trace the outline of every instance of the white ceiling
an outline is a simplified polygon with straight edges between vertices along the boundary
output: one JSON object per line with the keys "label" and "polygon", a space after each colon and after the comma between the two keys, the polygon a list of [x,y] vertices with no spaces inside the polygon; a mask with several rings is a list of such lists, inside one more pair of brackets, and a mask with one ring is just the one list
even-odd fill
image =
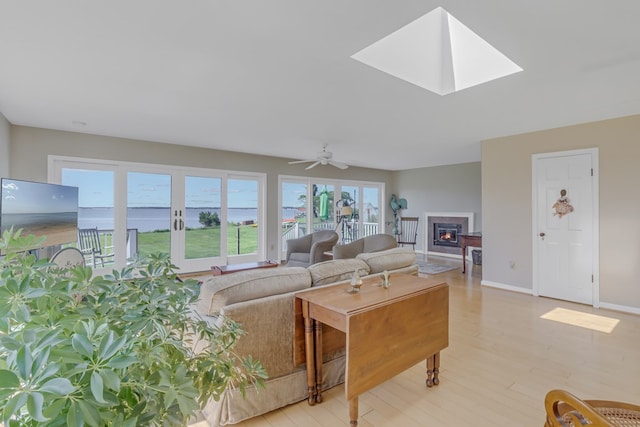
{"label": "white ceiling", "polygon": [[[0,111],[13,124],[254,153],[291,158],[312,158],[327,142],[336,160],[359,166],[396,170],[480,160],[480,142],[484,139],[640,113],[640,0],[561,0],[471,0],[463,1],[397,0],[186,0],[0,0]],[[439,6],[443,8],[525,70],[518,73],[442,97],[349,58],[353,54]]]}

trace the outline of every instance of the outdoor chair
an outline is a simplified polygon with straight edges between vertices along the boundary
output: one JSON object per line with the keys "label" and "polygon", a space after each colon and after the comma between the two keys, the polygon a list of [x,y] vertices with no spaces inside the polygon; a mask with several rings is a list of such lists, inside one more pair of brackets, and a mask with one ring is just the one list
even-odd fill
{"label": "outdoor chair", "polygon": [[585,425],[596,427],[635,427],[640,426],[640,406],[614,401],[592,400],[582,400],[565,390],[550,390],[545,397],[545,408],[547,415],[545,427],[577,427]]}
{"label": "outdoor chair", "polygon": [[286,266],[300,266],[305,267],[325,260],[324,253],[332,250],[333,246],[338,242],[339,234],[332,230],[320,230],[296,239],[291,239],[287,240],[287,245]]}
{"label": "outdoor chair", "polygon": [[418,226],[419,217],[402,217],[400,221],[400,229],[397,238],[398,245],[412,245],[412,247],[415,251],[415,246],[417,238]]}
{"label": "outdoor chair", "polygon": [[78,229],[78,242],[80,250],[84,256],[87,263],[91,262],[95,269],[97,266],[97,260],[99,260],[103,268],[105,265],[105,261],[113,260],[114,256],[113,252],[106,253],[108,249],[112,249],[112,246],[103,248],[97,228],[91,228],[89,229]]}

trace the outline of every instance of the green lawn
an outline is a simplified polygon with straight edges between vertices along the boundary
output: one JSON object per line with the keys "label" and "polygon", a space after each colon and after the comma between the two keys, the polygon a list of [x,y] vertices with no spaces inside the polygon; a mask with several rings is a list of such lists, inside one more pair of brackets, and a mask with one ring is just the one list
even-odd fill
{"label": "green lawn", "polygon": [[[190,229],[186,230],[185,240],[186,244],[186,258],[189,259],[220,256],[220,227]],[[251,225],[243,226],[228,225],[227,230],[227,250],[229,255],[234,255],[238,254],[238,230],[240,244],[239,253],[244,254],[257,253],[258,228]],[[169,252],[170,233],[167,229],[166,231],[143,232],[138,234],[138,248],[139,256],[143,257],[151,253],[158,252]]]}

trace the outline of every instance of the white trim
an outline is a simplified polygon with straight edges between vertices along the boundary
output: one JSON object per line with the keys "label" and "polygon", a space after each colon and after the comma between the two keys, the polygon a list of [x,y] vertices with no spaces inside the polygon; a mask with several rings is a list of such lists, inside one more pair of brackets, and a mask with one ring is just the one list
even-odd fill
{"label": "white trim", "polygon": [[481,280],[481,285],[498,289],[510,291],[532,295],[531,289],[514,286],[485,280]]}
{"label": "white trim", "polygon": [[593,173],[592,188],[592,211],[593,227],[592,231],[593,239],[592,257],[593,275],[592,306],[596,308],[600,308],[599,291],[599,148],[594,148],[544,153],[532,154],[532,160],[532,255],[532,295],[539,296],[539,280],[537,272],[538,259],[537,250],[537,236],[539,228],[537,222],[538,203],[537,198],[537,161],[541,159],[568,156],[582,155],[587,154],[591,155]]}
{"label": "white trim", "polygon": [[[516,292],[530,295],[534,296],[530,289],[485,280],[481,280],[481,285],[497,289]],[[600,307],[596,308],[637,315],[640,315],[640,308],[636,307],[619,305],[605,302],[600,302]]]}
{"label": "white trim", "polygon": [[601,302],[599,308],[602,309],[606,309],[610,310],[638,315],[640,315],[640,308],[628,306],[623,306],[609,303]]}

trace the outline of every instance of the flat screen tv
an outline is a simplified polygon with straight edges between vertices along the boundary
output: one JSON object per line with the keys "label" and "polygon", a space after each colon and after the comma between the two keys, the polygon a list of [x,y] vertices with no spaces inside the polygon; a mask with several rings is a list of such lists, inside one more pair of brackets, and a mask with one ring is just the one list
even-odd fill
{"label": "flat screen tv", "polygon": [[78,187],[3,178],[0,180],[1,186],[0,211],[0,234],[14,226],[14,230],[23,228],[22,236],[32,234],[38,237],[46,237],[43,246],[49,246],[63,244],[77,241],[78,205]]}

